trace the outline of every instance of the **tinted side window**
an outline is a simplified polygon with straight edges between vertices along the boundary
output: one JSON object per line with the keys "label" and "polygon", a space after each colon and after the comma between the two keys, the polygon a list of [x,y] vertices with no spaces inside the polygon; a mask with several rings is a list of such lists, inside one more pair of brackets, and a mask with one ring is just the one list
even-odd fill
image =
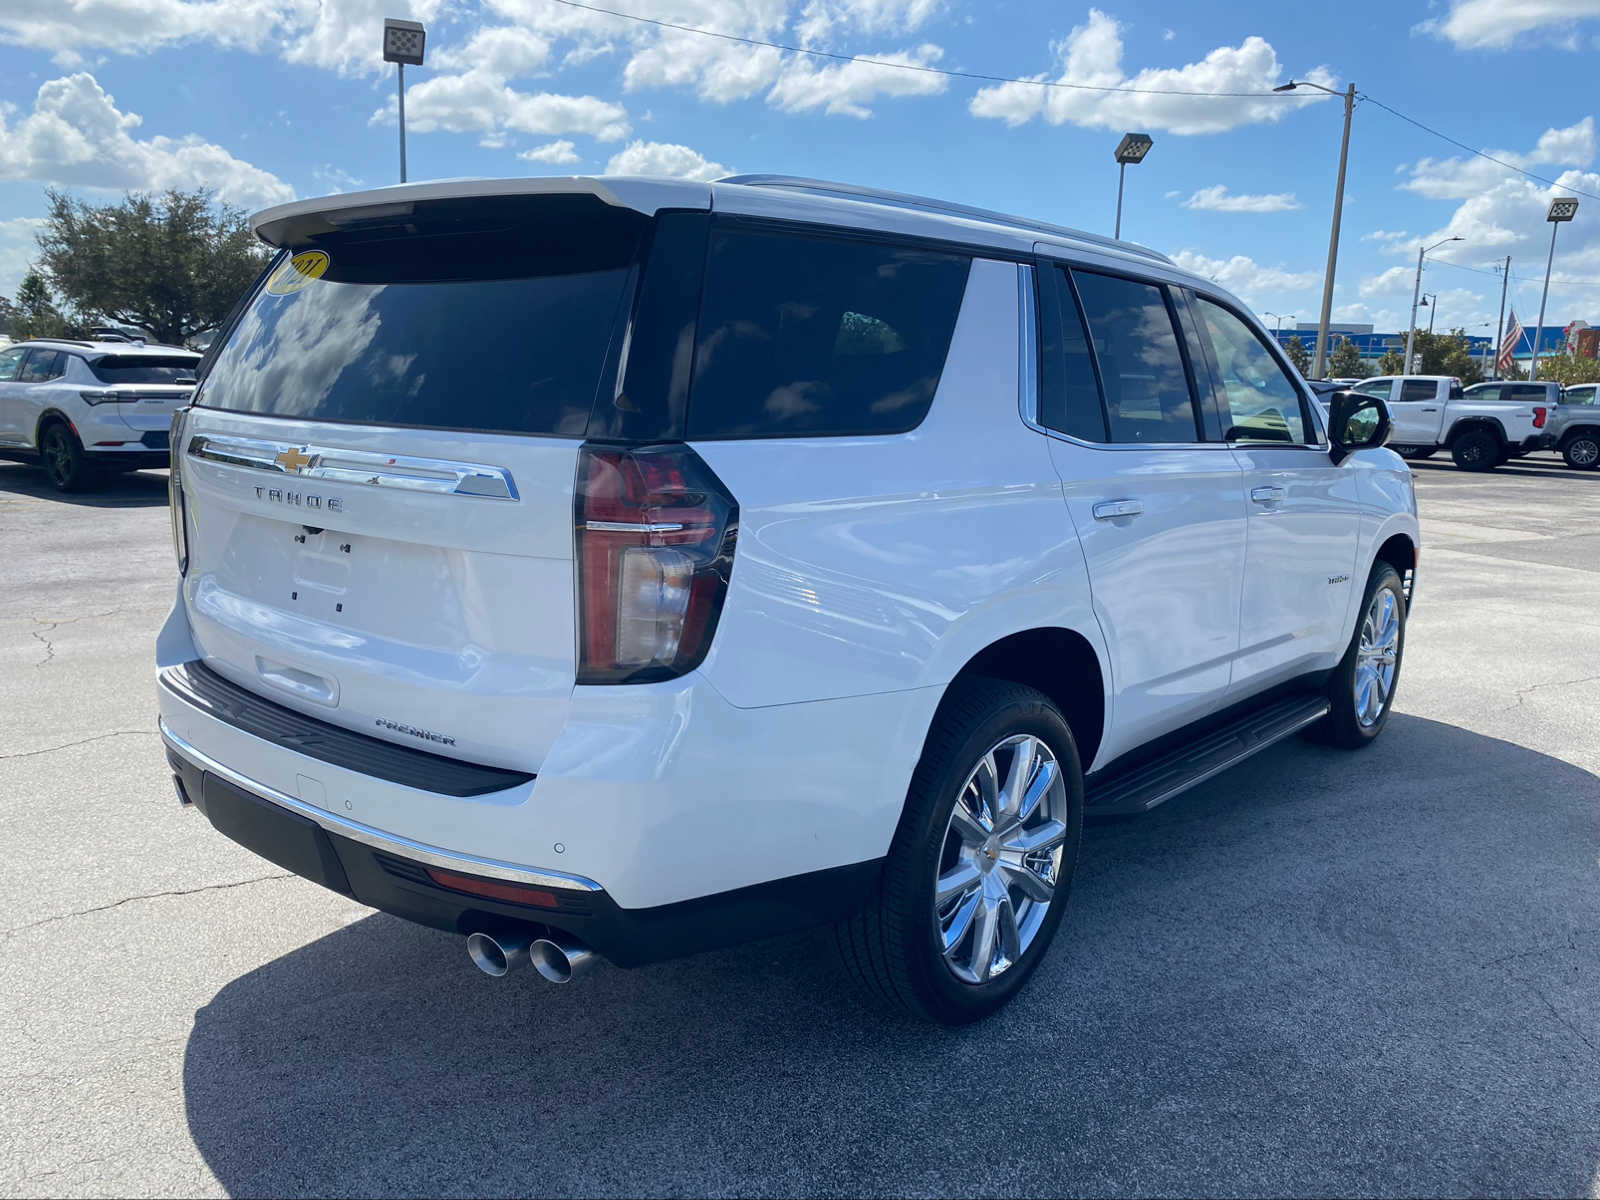
{"label": "tinted side window", "polygon": [[0,382],[13,380],[23,357],[27,352],[25,347],[11,349],[0,353]]}
{"label": "tinted side window", "polygon": [[688,437],[710,439],[860,435],[904,432],[919,425],[930,407],[949,348],[969,273],[970,259],[958,254],[784,232],[714,227],[710,241],[689,402]]}
{"label": "tinted side window", "polygon": [[1399,402],[1430,402],[1436,400],[1438,393],[1437,384],[1431,380],[1404,380],[1402,384],[1401,393],[1399,397]]}
{"label": "tinted side window", "polygon": [[1387,400],[1392,390],[1392,380],[1385,379],[1377,381],[1369,381],[1358,385],[1350,390],[1364,395],[1375,396]]}
{"label": "tinted side window", "polygon": [[1076,270],[1071,273],[1080,297],[1100,369],[1111,441],[1119,443],[1191,443],[1200,440],[1193,399],[1179,343],[1163,289],[1157,285]]}
{"label": "tinted side window", "polygon": [[1108,439],[1100,391],[1083,316],[1066,269],[1058,267],[1041,267],[1041,329],[1040,422],[1047,428],[1089,441],[1104,442]]}
{"label": "tinted side window", "polygon": [[1223,431],[1226,440],[1305,443],[1306,433],[1299,391],[1254,332],[1234,314],[1201,296],[1197,298],[1196,310],[1209,336],[1218,371],[1217,381],[1225,397],[1230,427]]}
{"label": "tinted side window", "polygon": [[[1592,386],[1568,389],[1563,398],[1563,403],[1577,405],[1594,405],[1596,395],[1596,388]],[[3,372],[0,374],[0,378],[4,378]],[[4,369],[0,368],[0,372]]]}
{"label": "tinted side window", "polygon": [[61,351],[36,350],[30,353],[17,377],[18,382],[46,382],[58,377],[64,372],[64,355]]}
{"label": "tinted side window", "polygon": [[1495,401],[1502,398],[1503,389],[1501,385],[1492,384],[1475,387],[1468,393],[1464,391],[1463,398],[1479,401]]}
{"label": "tinted side window", "polygon": [[1512,384],[1507,393],[1503,393],[1502,398],[1519,401],[1534,400],[1545,400],[1548,391],[1543,385],[1533,384]]}

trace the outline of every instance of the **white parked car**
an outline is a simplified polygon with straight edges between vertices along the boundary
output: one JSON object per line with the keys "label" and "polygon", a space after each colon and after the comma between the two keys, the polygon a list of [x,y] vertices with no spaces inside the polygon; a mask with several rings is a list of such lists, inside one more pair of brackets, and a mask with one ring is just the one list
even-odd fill
{"label": "white parked car", "polygon": [[1355,748],[1379,736],[1394,699],[1419,538],[1410,473],[1390,450],[1382,402],[1338,398],[1330,436],[1273,340],[1234,297],[1154,252],[1071,230],[913,197],[776,176],[707,183],[616,178],[429,183],[292,203],[256,216],[257,234],[283,251],[209,360],[193,408],[175,420],[173,531],[182,584],[158,644],[160,726],[181,796],[236,842],[360,902],[464,936],[475,962],[494,975],[528,963],[560,981],[597,955],[628,966],[817,922],[835,922],[844,956],[869,985],[917,1014],[955,1024],[990,1013],[1018,990],[1048,949],[1073,879],[1084,812],[1140,813],[1300,729]]}
{"label": "white parked car", "polygon": [[1455,466],[1467,471],[1486,471],[1547,445],[1547,423],[1556,400],[1544,405],[1510,393],[1503,397],[1499,385],[1483,385],[1465,390],[1458,378],[1442,376],[1384,376],[1361,382],[1352,389],[1355,393],[1385,399],[1393,420],[1392,447],[1405,458],[1425,459],[1441,448],[1449,449]]}
{"label": "white parked car", "polygon": [[55,488],[72,492],[93,486],[109,472],[167,466],[169,433],[173,412],[189,403],[200,355],[179,348],[124,341],[50,340],[23,341],[0,352],[0,457],[40,461]]}

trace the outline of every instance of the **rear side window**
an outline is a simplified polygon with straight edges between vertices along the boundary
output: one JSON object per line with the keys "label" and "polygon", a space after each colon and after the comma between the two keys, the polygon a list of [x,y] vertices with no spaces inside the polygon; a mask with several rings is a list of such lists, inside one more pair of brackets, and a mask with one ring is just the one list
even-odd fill
{"label": "rear side window", "polygon": [[1087,441],[1102,442],[1108,440],[1104,412],[1084,318],[1066,269],[1058,267],[1041,268],[1041,328],[1040,423],[1046,427]]}
{"label": "rear side window", "polygon": [[1544,400],[1547,395],[1547,387],[1537,384],[1515,384],[1510,386],[1508,395],[1504,397],[1515,401],[1538,400]]}
{"label": "rear side window", "polygon": [[582,437],[606,377],[647,219],[587,196],[564,195],[439,201],[319,236],[270,274],[230,332],[203,382],[201,404],[222,409],[317,420]]}
{"label": "rear side window", "polygon": [[20,347],[0,352],[0,382],[15,380],[22,359],[27,353],[27,347]]}
{"label": "rear side window", "polygon": [[762,230],[714,227],[710,240],[689,400],[687,434],[691,440],[889,434],[913,429],[926,416],[945,362],[969,274],[970,258],[955,253]]}
{"label": "rear side window", "polygon": [[1113,443],[1193,443],[1200,439],[1187,373],[1164,290],[1156,285],[1083,271],[1072,271],[1100,368],[1110,439]]}
{"label": "rear side window", "polygon": [[1370,381],[1358,385],[1351,390],[1361,394],[1386,399],[1390,396],[1392,388],[1392,380],[1385,379],[1378,381]]}
{"label": "rear side window", "polygon": [[165,357],[147,356],[108,356],[90,362],[90,370],[99,381],[109,384],[173,383],[179,380],[193,380],[199,359],[198,355],[186,355]]}
{"label": "rear side window", "polygon": [[1402,384],[1399,402],[1430,402],[1436,400],[1438,391],[1436,382],[1430,380],[1404,380]]}
{"label": "rear side window", "polygon": [[64,373],[66,364],[65,352],[35,349],[28,356],[17,377],[18,382],[47,382],[59,377]]}

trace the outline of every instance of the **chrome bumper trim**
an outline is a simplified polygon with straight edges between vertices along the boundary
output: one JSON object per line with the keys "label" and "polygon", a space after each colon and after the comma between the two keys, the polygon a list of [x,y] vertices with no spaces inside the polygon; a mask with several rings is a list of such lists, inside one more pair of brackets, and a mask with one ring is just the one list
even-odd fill
{"label": "chrome bumper trim", "polygon": [[587,877],[526,867],[442,849],[379,830],[336,815],[240,774],[200,751],[178,735],[161,719],[158,726],[163,742],[172,751],[207,772],[213,773],[258,797],[307,818],[329,832],[397,856],[462,873],[549,888],[601,892],[601,886]]}

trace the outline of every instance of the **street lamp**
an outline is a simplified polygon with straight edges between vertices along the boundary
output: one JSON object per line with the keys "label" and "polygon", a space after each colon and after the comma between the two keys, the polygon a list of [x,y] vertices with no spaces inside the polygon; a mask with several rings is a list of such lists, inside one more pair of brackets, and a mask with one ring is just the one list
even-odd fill
{"label": "street lamp", "polygon": [[1552,224],[1552,233],[1538,321],[1536,328],[1529,374],[1529,381],[1536,381],[1542,330],[1552,266],[1556,234],[1559,224],[1573,219],[1579,205],[1576,197],[1559,197],[1552,200],[1547,215],[1547,221]]}
{"label": "street lamp", "polygon": [[1434,320],[1436,316],[1438,293],[1427,293],[1422,296],[1420,306],[1430,308],[1430,317],[1429,332],[1431,336],[1434,331]]}
{"label": "street lamp", "polygon": [[1445,244],[1465,240],[1459,236],[1451,236],[1424,248],[1419,248],[1418,263],[1414,283],[1414,289],[1410,323],[1408,329],[1405,356],[1405,372],[1412,372],[1414,337],[1420,293],[1420,281],[1425,255]]}
{"label": "street lamp", "polygon": [[1275,338],[1281,334],[1281,327],[1284,320],[1287,319],[1291,320],[1295,319],[1296,314],[1288,314],[1287,316],[1263,310],[1263,315],[1275,318],[1276,322],[1275,329]]}
{"label": "street lamp", "polygon": [[383,61],[396,63],[398,68],[398,104],[400,167],[400,182],[407,182],[406,152],[404,67],[408,64],[418,66],[423,63],[425,32],[423,25],[413,21],[389,18],[384,21]]}
{"label": "street lamp", "polygon": [[1124,134],[1115,151],[1115,160],[1119,165],[1119,180],[1114,238],[1120,239],[1120,227],[1122,211],[1123,189],[1126,165],[1140,163],[1153,146],[1153,140],[1149,134],[1129,132]]}
{"label": "street lamp", "polygon": [[1344,97],[1344,120],[1330,238],[1313,372],[1313,378],[1324,378],[1336,264],[1342,215],[1342,202],[1345,189],[1346,169],[1353,107],[1356,91],[1352,82],[1343,94],[1312,81],[1292,81],[1274,88],[1274,92],[1287,92],[1302,87],[1310,87],[1330,95]]}

